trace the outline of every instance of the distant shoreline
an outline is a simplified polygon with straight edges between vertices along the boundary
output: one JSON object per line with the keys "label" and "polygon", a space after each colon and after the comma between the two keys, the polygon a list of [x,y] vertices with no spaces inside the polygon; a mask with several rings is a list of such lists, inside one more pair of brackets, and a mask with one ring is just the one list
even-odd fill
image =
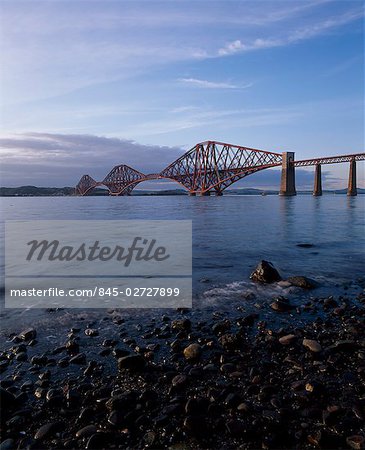
{"label": "distant shoreline", "polygon": [[[51,197],[62,196],[75,196],[75,188],[71,187],[65,187],[61,188],[51,187],[21,186],[19,187],[0,187],[0,197]],[[188,195],[188,192],[182,189],[173,189],[169,190],[135,190],[131,196],[175,196]],[[247,188],[242,189],[232,189],[226,191],[226,195],[278,195],[278,190],[263,189]],[[104,189],[95,188],[88,196],[109,196],[108,191]],[[324,190],[323,195],[346,194],[348,189],[344,188],[345,189],[329,190]],[[313,191],[307,190],[298,190],[297,193],[304,195],[311,195]],[[358,194],[365,194],[365,189],[358,188]]]}

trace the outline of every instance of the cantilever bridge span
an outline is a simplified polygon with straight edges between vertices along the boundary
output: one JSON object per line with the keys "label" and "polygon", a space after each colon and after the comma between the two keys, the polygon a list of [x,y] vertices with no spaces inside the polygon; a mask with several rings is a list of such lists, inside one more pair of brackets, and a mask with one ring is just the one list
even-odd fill
{"label": "cantilever bridge span", "polygon": [[338,156],[296,161],[293,152],[278,153],[233,145],[215,141],[207,141],[198,144],[164,169],[159,173],[145,174],[124,164],[115,166],[106,176],[103,181],[97,181],[87,174],[82,177],[76,187],[76,195],[86,195],[97,186],[105,185],[108,189],[111,196],[129,195],[138,184],[145,181],[156,179],[166,179],[175,181],[188,190],[190,195],[209,195],[213,193],[220,196],[225,189],[240,179],[257,172],[271,167],[282,166],[282,174],[280,195],[295,195],[295,167],[314,165],[316,167],[315,178],[314,195],[322,195],[321,178],[321,165],[339,163],[350,162],[350,170],[348,195],[356,195],[356,161],[365,160],[365,153]]}

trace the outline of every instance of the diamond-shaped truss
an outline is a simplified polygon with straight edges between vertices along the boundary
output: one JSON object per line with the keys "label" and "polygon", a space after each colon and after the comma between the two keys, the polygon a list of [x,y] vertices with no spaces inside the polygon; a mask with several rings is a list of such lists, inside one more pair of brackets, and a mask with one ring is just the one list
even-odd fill
{"label": "diamond-shaped truss", "polygon": [[108,187],[110,193],[114,195],[126,195],[130,193],[133,189],[140,181],[146,177],[144,174],[126,165],[119,165],[114,167],[104,179],[101,183]]}
{"label": "diamond-shaped truss", "polygon": [[163,177],[173,179],[185,186],[191,193],[204,193],[213,190],[217,192],[221,192],[233,183],[248,175],[263,169],[280,165],[282,161],[282,155],[277,153],[269,152],[212,141],[209,141],[198,144],[170,165],[159,174]]}
{"label": "diamond-shaped truss", "polygon": [[90,191],[100,184],[91,177],[92,176],[87,175],[83,175],[80,180],[75,189],[77,195],[85,195]]}

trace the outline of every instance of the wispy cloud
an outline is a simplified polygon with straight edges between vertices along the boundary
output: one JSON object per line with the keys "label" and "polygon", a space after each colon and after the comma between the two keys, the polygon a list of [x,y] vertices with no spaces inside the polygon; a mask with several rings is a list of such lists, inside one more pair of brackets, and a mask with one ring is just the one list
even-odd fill
{"label": "wispy cloud", "polygon": [[249,43],[245,43],[240,40],[236,40],[226,44],[226,46],[218,50],[218,56],[223,56],[232,55],[236,53],[240,53],[242,52],[269,48],[276,47],[284,45],[284,41],[276,39],[263,39],[259,38]]}
{"label": "wispy cloud", "polygon": [[285,46],[313,38],[326,33],[334,29],[360,19],[364,17],[363,9],[355,9],[357,10],[350,11],[340,16],[333,17],[309,26],[299,28],[291,32],[287,36],[276,38],[258,38],[248,42],[245,42],[239,39],[232,41],[228,43],[217,51],[217,56],[226,56],[251,51]]}
{"label": "wispy cloud", "polygon": [[209,89],[245,89],[253,86],[253,83],[243,84],[245,85],[240,85],[224,82],[216,82],[205,80],[193,78],[179,78],[178,81],[192,86]]}

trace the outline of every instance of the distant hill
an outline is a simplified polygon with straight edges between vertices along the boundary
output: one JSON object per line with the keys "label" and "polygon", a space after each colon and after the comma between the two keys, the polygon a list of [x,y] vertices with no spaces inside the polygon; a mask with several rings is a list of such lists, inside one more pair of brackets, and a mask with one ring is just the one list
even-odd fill
{"label": "distant hill", "polygon": [[[71,196],[75,195],[75,188],[71,187],[61,187],[63,188],[49,187],[23,186],[14,188],[4,187],[0,187],[0,196],[5,197],[11,197],[52,196]],[[160,196],[183,195],[187,195],[187,191],[183,189],[159,190],[141,190],[135,189],[132,194],[134,196]],[[226,191],[226,195],[277,195],[279,190],[267,190],[251,188],[245,188],[243,189],[231,189]],[[94,196],[105,196],[109,195],[107,189],[96,188],[87,195]],[[346,189],[342,189],[338,190],[323,190],[324,195],[344,194],[348,193]],[[311,195],[312,191],[300,191],[299,189],[298,194]],[[358,194],[365,194],[365,189],[358,188]]]}

